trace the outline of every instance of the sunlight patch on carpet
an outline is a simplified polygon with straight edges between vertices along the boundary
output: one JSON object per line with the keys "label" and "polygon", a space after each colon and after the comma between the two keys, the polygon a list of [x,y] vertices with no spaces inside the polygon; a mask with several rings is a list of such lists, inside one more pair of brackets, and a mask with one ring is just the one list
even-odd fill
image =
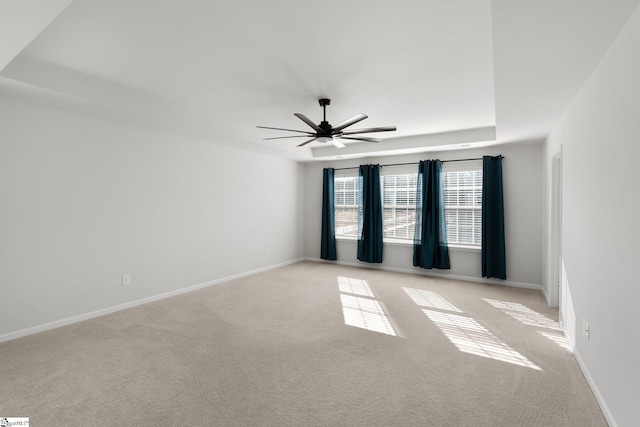
{"label": "sunlight patch on carpet", "polygon": [[573,348],[572,347],[568,341],[563,335],[559,335],[546,332],[542,331],[538,331],[541,335],[554,342],[559,345],[559,346],[572,352],[573,352]]}
{"label": "sunlight patch on carpet", "polygon": [[367,282],[365,280],[353,278],[338,276],[338,280],[339,290],[342,292],[354,294],[369,297],[375,297]]}
{"label": "sunlight patch on carpet", "polygon": [[542,370],[540,368],[518,352],[514,350],[473,319],[464,316],[423,309],[422,311],[428,316],[445,335],[460,351],[513,364],[538,370]]}
{"label": "sunlight patch on carpet", "polygon": [[346,325],[360,328],[389,335],[396,336],[396,333],[379,302],[375,300],[348,295],[340,294],[344,317],[344,321]]}
{"label": "sunlight patch on carpet", "polygon": [[461,313],[462,311],[448,301],[437,293],[432,291],[403,287],[403,289],[418,306],[428,307]]}
{"label": "sunlight patch on carpet", "polygon": [[539,313],[520,303],[509,302],[483,298],[484,301],[497,308],[505,310],[506,313],[515,319],[526,325],[550,329],[561,331],[559,323]]}

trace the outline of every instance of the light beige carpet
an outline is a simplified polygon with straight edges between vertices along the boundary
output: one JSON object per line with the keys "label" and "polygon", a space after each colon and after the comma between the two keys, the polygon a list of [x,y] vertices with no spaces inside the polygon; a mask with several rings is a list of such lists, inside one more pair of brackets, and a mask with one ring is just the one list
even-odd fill
{"label": "light beige carpet", "polygon": [[540,292],[319,263],[303,262],[91,320],[0,344],[0,416],[30,417],[31,425],[103,426],[604,426],[605,420],[571,353],[561,346],[556,310],[547,307]]}

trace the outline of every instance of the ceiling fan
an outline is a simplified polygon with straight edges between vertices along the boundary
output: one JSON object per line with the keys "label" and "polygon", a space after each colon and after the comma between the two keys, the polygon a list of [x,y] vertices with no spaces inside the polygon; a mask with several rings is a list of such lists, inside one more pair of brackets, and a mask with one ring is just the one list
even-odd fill
{"label": "ceiling fan", "polygon": [[367,115],[360,113],[333,126],[326,121],[326,107],[331,103],[330,99],[323,98],[318,100],[323,109],[323,121],[318,125],[301,113],[295,113],[293,114],[313,129],[314,132],[261,126],[257,126],[257,128],[287,131],[301,133],[302,135],[265,138],[262,140],[270,140],[290,138],[312,138],[301,143],[296,147],[301,147],[316,140],[323,143],[330,142],[337,148],[342,148],[346,146],[340,140],[349,140],[371,142],[380,142],[380,139],[362,136],[351,136],[373,132],[378,132],[395,131],[397,127],[393,126],[360,129],[358,130],[344,130],[348,127],[367,118]]}

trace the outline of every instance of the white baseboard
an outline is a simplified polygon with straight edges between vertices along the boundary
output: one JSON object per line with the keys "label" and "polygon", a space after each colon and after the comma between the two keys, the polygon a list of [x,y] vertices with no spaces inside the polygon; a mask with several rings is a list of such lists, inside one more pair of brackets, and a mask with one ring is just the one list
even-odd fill
{"label": "white baseboard", "polygon": [[130,308],[152,302],[215,285],[288,265],[302,261],[303,257],[281,263],[275,264],[203,283],[148,297],[82,314],[15,331],[0,335],[0,343],[14,339],[57,328]]}
{"label": "white baseboard", "polygon": [[610,427],[617,427],[618,425],[615,420],[610,410],[591,375],[585,365],[579,353],[575,347],[573,353],[580,368],[584,376],[594,395],[607,422]]}
{"label": "white baseboard", "polygon": [[[544,286],[540,286],[541,292],[542,292],[546,302],[547,302],[547,306],[548,304],[551,308],[551,303],[549,295],[545,287]],[[555,308],[557,308],[556,306]]]}
{"label": "white baseboard", "polygon": [[340,261],[328,261],[317,258],[306,257],[305,260],[314,262],[333,263],[348,266],[364,268],[376,269],[395,272],[414,274],[442,278],[488,284],[492,284],[537,290],[542,292],[544,295],[543,287],[539,284],[534,284],[494,279],[490,279],[459,275],[445,274],[423,269],[412,269],[391,267],[378,264],[361,263]]}

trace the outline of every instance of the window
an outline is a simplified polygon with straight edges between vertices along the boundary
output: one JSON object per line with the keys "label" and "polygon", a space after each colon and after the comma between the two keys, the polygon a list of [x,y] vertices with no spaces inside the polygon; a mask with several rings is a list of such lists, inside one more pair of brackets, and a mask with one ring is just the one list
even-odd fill
{"label": "window", "polygon": [[381,183],[383,206],[383,238],[406,239],[413,240],[416,215],[416,196],[417,174],[406,174],[404,175],[385,175],[381,176]]}
{"label": "window", "polygon": [[442,174],[445,209],[447,240],[449,244],[457,244],[477,246],[481,245],[482,190],[482,169],[473,171],[447,171]]}
{"label": "window", "polygon": [[[482,170],[453,170],[443,171],[442,177],[445,207],[445,217],[448,243],[472,246],[481,246],[482,186]],[[383,205],[383,235],[385,239],[413,240],[416,216],[416,199],[417,173],[411,174],[381,175],[381,186]],[[335,231],[336,237],[358,238],[358,177],[336,177],[334,182],[335,202]]]}
{"label": "window", "polygon": [[336,177],[334,180],[334,186],[335,230],[336,237],[357,237],[358,229],[358,177]]}

